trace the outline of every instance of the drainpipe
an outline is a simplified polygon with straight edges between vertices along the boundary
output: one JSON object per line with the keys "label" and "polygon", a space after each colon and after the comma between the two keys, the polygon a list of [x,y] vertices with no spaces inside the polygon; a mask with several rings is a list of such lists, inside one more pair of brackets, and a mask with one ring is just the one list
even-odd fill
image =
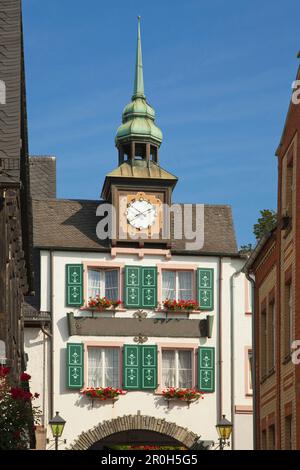
{"label": "drainpipe", "polygon": [[233,425],[231,445],[232,445],[232,450],[235,450],[235,427],[234,423],[235,417],[235,412],[234,408],[235,404],[235,327],[234,329],[235,324],[234,319],[235,321],[234,314],[235,316],[234,303],[235,296],[234,291],[234,279],[243,271],[237,270],[231,275],[230,280],[230,329],[231,341],[230,339],[231,345],[231,420]]}
{"label": "drainpipe", "polygon": [[222,351],[222,257],[218,257],[218,272],[219,276],[218,283],[218,366],[219,364],[218,371],[218,381],[219,385],[218,402],[218,421],[220,421],[222,417],[223,413],[223,405],[222,382],[222,364],[223,360]]}
{"label": "drainpipe", "polygon": [[[43,360],[43,402],[42,407],[43,411],[42,420],[42,426],[45,427],[45,417],[46,399],[46,395],[45,397],[46,391],[46,341],[45,337],[49,338],[50,343],[50,347],[51,349],[52,341],[52,334],[48,331],[45,329],[45,325],[43,322],[41,325],[41,330],[44,335],[44,339]],[[50,359],[50,365],[51,363],[51,357]],[[52,413],[51,416],[52,418]]]}
{"label": "drainpipe", "polygon": [[53,252],[51,249],[50,254],[50,301],[51,323],[51,328],[52,334],[50,350],[50,411],[49,409],[50,420],[54,415],[54,363],[54,341],[53,337],[54,327],[53,301],[53,295],[54,297],[53,288]]}
{"label": "drainpipe", "polygon": [[255,289],[255,279],[252,278],[246,269],[244,272],[248,281],[251,283],[252,287],[252,356],[252,372],[253,394],[253,424],[254,422],[253,429],[253,447],[255,451],[257,448],[257,427],[256,429],[257,423],[257,403],[256,396],[257,398],[256,387],[256,338],[255,329],[256,325],[255,312],[255,299],[254,295]]}

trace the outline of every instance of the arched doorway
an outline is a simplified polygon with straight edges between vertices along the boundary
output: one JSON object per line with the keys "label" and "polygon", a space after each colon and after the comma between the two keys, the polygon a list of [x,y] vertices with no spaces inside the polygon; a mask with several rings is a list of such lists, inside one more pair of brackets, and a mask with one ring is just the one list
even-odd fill
{"label": "arched doorway", "polygon": [[82,433],[69,449],[74,450],[98,450],[104,447],[119,446],[130,446],[136,443],[142,446],[146,445],[168,447],[179,447],[189,449],[196,449],[199,445],[199,436],[185,428],[177,425],[176,423],[168,422],[164,419],[159,419],[154,417],[137,415],[135,416],[130,415],[121,417],[107,421],[101,423],[89,431]]}
{"label": "arched doorway", "polygon": [[152,431],[144,430],[128,430],[118,433],[116,433],[101,440],[92,445],[89,450],[135,450],[142,449],[153,450],[157,449],[166,450],[187,450],[187,447],[172,437]]}

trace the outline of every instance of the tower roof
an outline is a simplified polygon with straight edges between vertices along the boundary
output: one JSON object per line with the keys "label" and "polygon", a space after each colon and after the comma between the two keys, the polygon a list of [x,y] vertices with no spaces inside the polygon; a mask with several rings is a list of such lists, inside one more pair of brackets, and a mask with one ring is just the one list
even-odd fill
{"label": "tower roof", "polygon": [[137,47],[135,73],[134,89],[133,93],[132,100],[124,109],[122,119],[122,124],[117,131],[116,140],[116,145],[128,142],[132,140],[141,141],[149,141],[159,146],[161,145],[163,138],[162,132],[155,124],[155,111],[147,102],[144,90],[144,81],[143,70],[142,49],[141,38],[140,17],[138,17],[138,28]]}

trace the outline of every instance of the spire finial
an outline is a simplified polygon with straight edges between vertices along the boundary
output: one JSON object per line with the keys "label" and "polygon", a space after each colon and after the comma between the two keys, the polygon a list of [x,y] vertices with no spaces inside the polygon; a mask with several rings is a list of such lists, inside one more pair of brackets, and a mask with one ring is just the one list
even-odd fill
{"label": "spire finial", "polygon": [[136,64],[135,77],[134,90],[133,99],[138,98],[138,97],[145,98],[144,89],[143,67],[142,55],[141,34],[140,21],[141,23],[141,16],[138,16],[138,32],[137,45]]}

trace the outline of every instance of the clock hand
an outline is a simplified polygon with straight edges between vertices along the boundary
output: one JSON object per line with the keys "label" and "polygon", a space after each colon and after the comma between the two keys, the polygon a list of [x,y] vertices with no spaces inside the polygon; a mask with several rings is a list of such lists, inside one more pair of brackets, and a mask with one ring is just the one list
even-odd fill
{"label": "clock hand", "polygon": [[152,209],[148,209],[148,210],[144,212],[140,212],[140,214],[135,215],[131,220],[130,218],[130,222],[131,222],[137,218],[141,215],[145,215],[144,216],[151,211],[152,211]]}

